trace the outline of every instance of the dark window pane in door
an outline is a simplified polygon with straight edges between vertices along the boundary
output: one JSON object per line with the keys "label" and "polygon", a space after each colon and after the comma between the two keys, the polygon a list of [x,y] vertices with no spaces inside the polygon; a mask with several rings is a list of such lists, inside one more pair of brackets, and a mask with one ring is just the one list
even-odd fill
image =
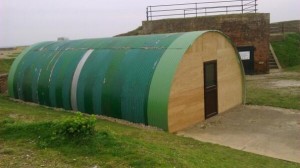
{"label": "dark window pane in door", "polygon": [[208,87],[216,85],[215,76],[215,64],[211,63],[212,64],[206,64],[205,67],[205,86]]}

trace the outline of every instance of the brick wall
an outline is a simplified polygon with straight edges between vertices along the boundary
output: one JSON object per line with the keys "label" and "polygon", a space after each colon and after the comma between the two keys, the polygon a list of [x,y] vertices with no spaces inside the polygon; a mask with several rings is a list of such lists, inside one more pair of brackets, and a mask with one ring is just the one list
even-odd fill
{"label": "brick wall", "polygon": [[142,33],[145,34],[170,33],[173,32],[184,32],[202,30],[219,30],[223,32],[229,36],[233,40],[237,46],[255,46],[254,57],[254,70],[256,74],[265,73],[269,72],[268,60],[269,54],[269,34],[270,15],[266,13],[250,13],[248,14],[235,14],[227,15],[209,16],[193,18],[169,19],[158,20],[150,21],[144,21]]}
{"label": "brick wall", "polygon": [[8,74],[0,74],[0,94],[6,93],[7,91],[7,82]]}

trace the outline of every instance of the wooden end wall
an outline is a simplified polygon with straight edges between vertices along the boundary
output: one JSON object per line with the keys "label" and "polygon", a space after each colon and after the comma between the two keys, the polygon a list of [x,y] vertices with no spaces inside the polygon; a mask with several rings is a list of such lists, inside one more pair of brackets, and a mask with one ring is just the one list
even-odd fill
{"label": "wooden end wall", "polygon": [[168,111],[168,122],[169,132],[175,132],[191,126],[199,122],[204,120],[204,92],[203,69],[203,63],[207,61],[217,60],[218,90],[218,106],[219,114],[242,103],[243,89],[242,75],[239,63],[234,49],[224,36],[216,32],[208,32],[198,38],[184,55],[176,71],[175,77],[174,77],[169,98]]}

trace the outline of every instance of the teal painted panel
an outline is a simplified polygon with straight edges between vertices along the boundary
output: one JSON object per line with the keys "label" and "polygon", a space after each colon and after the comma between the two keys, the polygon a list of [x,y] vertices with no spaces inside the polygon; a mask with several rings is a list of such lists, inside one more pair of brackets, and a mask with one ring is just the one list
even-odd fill
{"label": "teal painted panel", "polygon": [[110,63],[112,58],[110,55],[111,50],[107,49],[102,49],[104,50],[95,50],[86,61],[86,66],[84,66],[80,74],[77,90],[77,102],[78,110],[84,112],[92,114],[103,114],[102,110],[101,109],[101,96],[103,88],[103,85],[105,74]]}
{"label": "teal painted panel", "polygon": [[27,53],[31,52],[39,47],[53,42],[41,42],[43,43],[38,43],[34,45],[30,46],[32,47],[27,47],[15,60],[12,65],[9,72],[8,79],[8,90],[9,96],[16,98],[18,98],[17,90],[19,89],[15,86],[17,86],[15,80],[16,82],[17,77],[16,76],[16,72],[18,72],[18,68],[20,67],[20,63],[22,60],[27,54]]}
{"label": "teal painted panel", "polygon": [[39,50],[45,46],[53,44],[54,43],[45,43],[47,44],[37,46],[37,47],[28,51],[26,55],[24,55],[23,59],[20,61],[14,77],[14,81],[13,85],[15,94],[15,98],[18,98],[27,101],[32,101],[35,97],[31,94],[32,92],[31,86],[33,82],[33,76],[35,69],[35,64],[39,64],[34,62],[39,59],[42,55],[38,54]]}
{"label": "teal painted panel", "polygon": [[86,51],[84,50],[77,50],[79,51],[72,50],[68,50],[66,51],[65,51],[61,54],[59,59],[53,68],[52,74],[50,78],[48,79],[52,82],[49,82],[49,94],[51,105],[52,106],[66,109],[71,110],[71,104],[70,100],[71,90],[71,85],[73,77],[73,74],[78,63]]}
{"label": "teal painted panel", "polygon": [[150,84],[156,65],[165,49],[157,49],[150,52],[147,50],[132,50],[127,52],[125,57],[120,68],[120,72],[122,72],[122,76],[123,82],[120,94],[121,96],[121,114],[122,118],[130,121],[139,123],[143,123],[147,124],[147,103],[148,95]]}
{"label": "teal painted panel", "polygon": [[173,34],[169,35],[143,36],[135,37],[117,38],[109,39],[108,43],[98,43],[94,51],[85,63],[80,75],[77,92],[78,98],[78,102],[77,103],[79,111],[83,111],[89,113],[102,114],[113,117],[120,118],[133,122],[142,123],[147,123],[147,103],[149,87],[155,67],[163,53],[169,44],[177,38],[180,34]]}

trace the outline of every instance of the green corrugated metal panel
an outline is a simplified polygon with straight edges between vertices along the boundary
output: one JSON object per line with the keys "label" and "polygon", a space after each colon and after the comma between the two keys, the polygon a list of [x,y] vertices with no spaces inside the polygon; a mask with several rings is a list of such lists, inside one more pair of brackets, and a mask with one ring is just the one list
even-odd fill
{"label": "green corrugated metal panel", "polygon": [[73,76],[74,71],[78,63],[82,57],[85,52],[85,50],[80,50],[76,51],[72,50],[68,50],[68,51],[61,52],[61,53],[57,55],[59,56],[58,60],[52,65],[50,65],[48,69],[51,71],[47,71],[45,72],[49,72],[45,75],[47,80],[48,75],[50,75],[48,79],[49,79],[49,82],[44,80],[45,84],[49,83],[49,94],[50,106],[57,107],[61,107],[67,109],[71,109],[70,94],[72,93],[70,92]]}
{"label": "green corrugated metal panel", "polygon": [[[134,122],[143,123],[147,123],[146,115],[147,105],[147,100],[149,87],[155,67],[160,58],[170,43],[176,39],[181,34],[169,34],[167,35],[159,35],[145,36],[122,38],[114,38],[114,40],[110,39],[109,46],[105,46],[105,50],[101,48],[100,52],[96,47],[95,52],[93,52],[86,62],[81,72],[78,85],[78,107],[80,111],[84,111],[90,113],[102,114],[114,117],[125,119]],[[95,68],[101,61],[101,66],[96,70]]]}
{"label": "green corrugated metal panel", "polygon": [[83,112],[99,114],[104,114],[101,110],[101,96],[105,74],[110,63],[112,57],[110,55],[111,50],[105,49],[101,50],[97,50],[92,53],[86,62],[86,66],[84,66],[80,74],[78,85],[77,94],[77,102],[78,110]]}
{"label": "green corrugated metal panel", "polygon": [[180,61],[184,54],[194,41],[206,31],[198,31],[196,32],[192,32],[186,33],[182,35],[173,42],[166,51],[161,58],[156,68],[151,84],[149,92],[148,103],[148,121],[149,125],[151,125],[168,130],[168,102],[172,81],[174,77],[176,69]]}
{"label": "green corrugated metal panel", "polygon": [[11,67],[9,72],[8,81],[8,90],[9,96],[16,98],[19,98],[15,96],[17,95],[16,94],[15,91],[13,87],[14,87],[14,80],[15,74],[20,63],[22,59],[26,54],[32,50],[35,50],[33,49],[37,48],[42,45],[47,44],[52,42],[41,42],[43,43],[38,43],[29,47],[28,47],[16,58]]}
{"label": "green corrugated metal panel", "polygon": [[[148,94],[151,81],[155,68],[161,57],[170,44],[179,37],[183,33],[177,34],[151,35],[132,37],[123,37],[99,39],[64,41],[44,44],[32,49],[25,53],[21,63],[17,65],[17,72],[14,76],[15,87],[13,89],[18,92],[15,97],[28,101],[36,102],[44,105],[56,107],[62,107],[66,109],[71,109],[71,94],[71,89],[74,83],[74,76],[79,75],[76,85],[76,108],[83,112],[101,114],[124,119],[134,122],[143,123],[147,123],[147,106]],[[93,50],[87,58],[87,60],[81,63],[83,67],[78,66],[81,62],[85,53],[90,49]],[[80,73],[74,74],[79,67]]]}

